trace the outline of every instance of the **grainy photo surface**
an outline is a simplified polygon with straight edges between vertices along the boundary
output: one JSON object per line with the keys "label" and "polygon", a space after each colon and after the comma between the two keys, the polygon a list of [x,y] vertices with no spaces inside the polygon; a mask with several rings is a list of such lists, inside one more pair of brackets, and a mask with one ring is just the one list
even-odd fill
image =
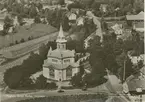
{"label": "grainy photo surface", "polygon": [[144,0],[0,0],[0,102],[145,102],[145,77],[144,44]]}

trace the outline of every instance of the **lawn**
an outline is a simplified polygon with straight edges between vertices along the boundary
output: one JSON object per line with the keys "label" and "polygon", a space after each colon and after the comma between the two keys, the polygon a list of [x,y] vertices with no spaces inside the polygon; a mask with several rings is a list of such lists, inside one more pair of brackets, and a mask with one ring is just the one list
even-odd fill
{"label": "lawn", "polygon": [[49,25],[41,24],[34,24],[30,27],[28,28],[30,29],[26,29],[26,27],[20,27],[17,33],[11,34],[4,36],[0,36],[0,48],[8,46],[12,43],[15,43],[16,41],[20,42],[22,38],[23,39],[26,41],[27,41],[29,37],[37,38],[43,36],[57,31],[57,29]]}

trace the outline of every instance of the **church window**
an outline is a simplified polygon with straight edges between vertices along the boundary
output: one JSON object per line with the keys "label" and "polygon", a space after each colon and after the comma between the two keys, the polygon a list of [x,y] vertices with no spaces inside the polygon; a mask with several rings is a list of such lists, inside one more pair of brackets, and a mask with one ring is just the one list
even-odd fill
{"label": "church window", "polygon": [[55,69],[51,68],[50,67],[49,72],[50,77],[54,78],[55,74],[54,76],[54,70]]}
{"label": "church window", "polygon": [[66,69],[66,76],[67,78],[71,78],[72,76],[72,70],[73,69],[70,68]]}
{"label": "church window", "polygon": [[63,45],[63,48],[65,48],[65,45]]}
{"label": "church window", "polygon": [[59,62],[55,59],[52,59],[52,62]]}
{"label": "church window", "polygon": [[66,63],[70,62],[70,59],[66,59],[68,60],[64,60],[64,63]]}

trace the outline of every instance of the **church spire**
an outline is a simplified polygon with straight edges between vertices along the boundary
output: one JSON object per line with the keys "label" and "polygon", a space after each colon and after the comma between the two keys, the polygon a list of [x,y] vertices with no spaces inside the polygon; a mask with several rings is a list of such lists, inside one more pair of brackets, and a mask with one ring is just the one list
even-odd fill
{"label": "church spire", "polygon": [[58,36],[56,42],[59,43],[66,43],[67,41],[65,38],[63,31],[62,25],[60,25],[60,28]]}
{"label": "church spire", "polygon": [[50,48],[48,52],[47,56],[51,55],[52,49],[51,45]]}
{"label": "church spire", "polygon": [[63,33],[63,29],[61,24],[58,36],[56,41],[57,43],[57,49],[64,50],[66,49],[66,45],[67,39],[66,41],[65,37]]}

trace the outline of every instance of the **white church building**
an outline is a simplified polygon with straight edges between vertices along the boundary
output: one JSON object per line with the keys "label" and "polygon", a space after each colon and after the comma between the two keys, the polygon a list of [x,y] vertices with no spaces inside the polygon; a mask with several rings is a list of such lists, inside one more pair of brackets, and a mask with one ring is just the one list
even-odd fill
{"label": "white church building", "polygon": [[57,44],[57,49],[53,50],[52,51],[51,47],[48,53],[47,58],[44,62],[43,67],[43,76],[49,80],[56,81],[69,81],[73,75],[74,76],[77,73],[79,72],[79,63],[75,62],[75,50],[67,50],[66,48],[66,44],[67,40],[66,40],[64,35],[63,32],[62,26],[61,25],[60,30],[58,36],[56,40]]}

